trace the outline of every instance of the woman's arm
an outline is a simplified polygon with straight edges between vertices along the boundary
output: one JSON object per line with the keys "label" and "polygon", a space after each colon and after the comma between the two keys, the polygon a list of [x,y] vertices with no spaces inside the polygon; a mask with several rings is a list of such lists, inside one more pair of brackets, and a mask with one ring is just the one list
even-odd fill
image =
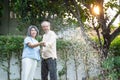
{"label": "woman's arm", "polygon": [[45,44],[42,42],[40,42],[32,44],[32,42],[31,44],[29,41],[27,45],[32,48]]}

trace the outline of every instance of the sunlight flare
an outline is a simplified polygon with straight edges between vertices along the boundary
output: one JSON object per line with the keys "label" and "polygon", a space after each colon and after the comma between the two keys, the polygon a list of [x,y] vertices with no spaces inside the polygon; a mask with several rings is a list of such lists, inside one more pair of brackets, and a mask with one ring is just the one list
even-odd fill
{"label": "sunlight flare", "polygon": [[95,5],[93,8],[93,13],[97,15],[101,14],[100,13],[100,11],[99,6]]}

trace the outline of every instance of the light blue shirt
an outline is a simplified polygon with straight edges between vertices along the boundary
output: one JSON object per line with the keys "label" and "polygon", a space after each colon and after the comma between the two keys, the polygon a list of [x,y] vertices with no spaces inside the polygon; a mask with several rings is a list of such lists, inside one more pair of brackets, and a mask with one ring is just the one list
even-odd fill
{"label": "light blue shirt", "polygon": [[30,43],[34,43],[32,44],[39,42],[37,40],[29,36],[27,36],[24,40],[24,50],[23,48],[22,58],[29,58],[37,60],[40,60],[40,46],[34,47],[35,48],[31,48],[27,45],[30,41]]}

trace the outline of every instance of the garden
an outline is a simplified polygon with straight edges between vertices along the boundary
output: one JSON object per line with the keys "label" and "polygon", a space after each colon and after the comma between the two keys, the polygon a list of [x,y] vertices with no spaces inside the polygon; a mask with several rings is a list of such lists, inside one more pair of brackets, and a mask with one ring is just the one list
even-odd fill
{"label": "garden", "polygon": [[[120,13],[120,5],[119,0],[64,0],[56,0],[58,1],[50,0],[1,0],[0,3],[0,71],[1,71],[0,75],[0,79],[3,80],[21,80],[21,70],[22,72],[21,63],[21,59],[23,48],[23,43],[24,39],[26,36],[27,29],[29,25],[36,25],[40,31],[40,33],[36,40],[40,41],[42,40],[42,38],[43,32],[41,28],[40,23],[45,20],[50,21],[51,23],[51,29],[55,31],[55,32],[58,36],[57,43],[57,53],[58,57],[57,62],[57,71],[58,79],[61,80],[119,80],[120,78],[120,19],[119,21]],[[40,61],[37,67],[38,67],[36,71],[35,80],[41,80],[40,76]]]}

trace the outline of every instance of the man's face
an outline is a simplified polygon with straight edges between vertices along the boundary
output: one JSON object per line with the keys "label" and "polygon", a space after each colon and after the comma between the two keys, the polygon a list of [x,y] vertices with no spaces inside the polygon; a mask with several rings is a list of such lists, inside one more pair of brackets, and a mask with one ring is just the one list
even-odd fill
{"label": "man's face", "polygon": [[44,32],[48,32],[50,29],[50,27],[46,25],[44,26],[42,26],[42,28]]}

